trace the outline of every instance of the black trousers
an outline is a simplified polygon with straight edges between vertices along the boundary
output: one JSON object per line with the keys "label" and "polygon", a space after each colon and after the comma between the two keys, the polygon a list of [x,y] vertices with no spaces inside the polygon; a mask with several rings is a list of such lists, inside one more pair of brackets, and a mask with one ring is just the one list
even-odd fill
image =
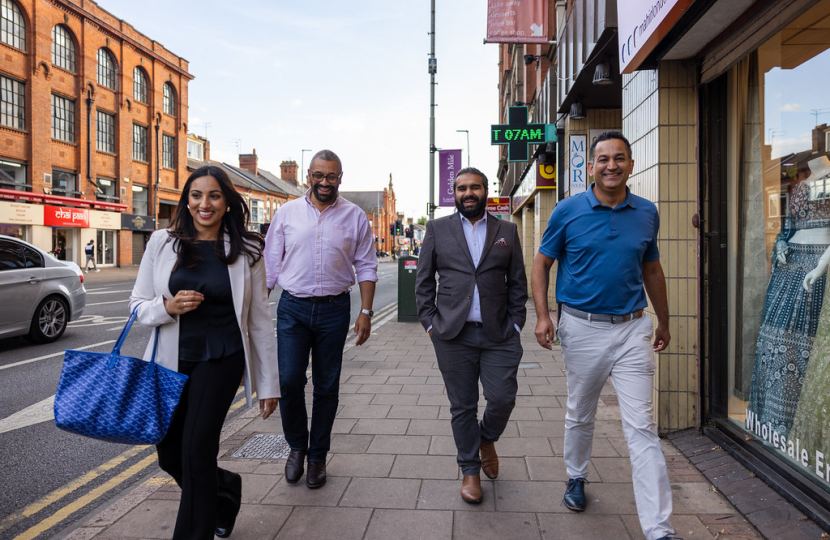
{"label": "black trousers", "polygon": [[160,467],[172,476],[181,489],[181,499],[173,536],[175,540],[196,539],[213,540],[216,523],[223,524],[234,517],[241,503],[241,478],[238,474],[219,468],[217,462],[221,429],[242,377],[244,369],[244,350],[227,357],[203,362],[179,362],[179,371],[190,376],[166,437],[157,446]]}
{"label": "black trousers", "polygon": [[[517,371],[523,352],[518,332],[503,342],[493,342],[485,333],[482,327],[467,323],[456,338],[450,341],[445,341],[433,335],[432,339],[439,368],[442,374],[450,403],[451,425],[457,450],[457,462],[464,475],[479,475],[481,468],[479,449],[481,443],[491,443],[497,441],[505,429],[514,406],[517,393]],[[481,422],[477,418],[480,379],[486,404]]]}

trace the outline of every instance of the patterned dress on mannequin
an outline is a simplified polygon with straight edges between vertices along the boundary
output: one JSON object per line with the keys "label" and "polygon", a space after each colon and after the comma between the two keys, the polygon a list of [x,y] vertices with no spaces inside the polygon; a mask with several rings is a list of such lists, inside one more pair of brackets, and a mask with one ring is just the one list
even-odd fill
{"label": "patterned dress on mannequin", "polygon": [[[810,200],[810,180],[794,185],[790,197],[788,224],[772,253],[770,278],[766,294],[762,320],[758,337],[748,407],[762,426],[769,424],[781,436],[787,437],[791,429],[804,382],[817,330],[826,284],[826,275],[815,282],[811,293],[804,290],[803,283],[806,274],[815,268],[828,245],[802,244],[787,242],[797,230],[830,227],[830,202],[826,199]],[[786,262],[780,263],[777,256],[781,249],[786,253]]]}

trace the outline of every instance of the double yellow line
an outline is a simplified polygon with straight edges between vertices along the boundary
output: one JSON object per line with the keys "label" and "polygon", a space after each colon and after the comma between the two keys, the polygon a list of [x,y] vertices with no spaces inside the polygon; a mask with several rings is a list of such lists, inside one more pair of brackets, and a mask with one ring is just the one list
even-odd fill
{"label": "double yellow line", "polygon": [[[14,538],[14,540],[31,540],[55,527],[69,517],[133,477],[140,474],[156,462],[156,456],[154,451],[107,481],[62,507],[46,518]],[[147,445],[134,446],[103,464],[30,504],[21,510],[7,516],[0,521],[0,532],[9,529],[21,521],[35,515],[48,507],[140,454],[151,447]],[[396,310],[396,301],[379,310],[374,316],[375,320],[381,320]],[[229,415],[241,407],[245,402],[242,387],[237,392],[235,401],[229,411]],[[348,330],[353,331],[354,323]]]}

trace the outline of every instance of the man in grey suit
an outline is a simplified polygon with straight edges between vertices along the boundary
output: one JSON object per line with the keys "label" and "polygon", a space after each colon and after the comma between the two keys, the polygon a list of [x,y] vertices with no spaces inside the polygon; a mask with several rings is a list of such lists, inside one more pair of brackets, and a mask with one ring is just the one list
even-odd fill
{"label": "man in grey suit", "polygon": [[[451,406],[453,437],[458,450],[457,461],[464,475],[461,491],[463,501],[473,504],[482,502],[480,470],[493,480],[498,476],[498,459],[494,445],[504,430],[514,405],[517,391],[517,372],[522,353],[519,333],[526,320],[527,279],[516,225],[489,215],[486,211],[487,179],[481,171],[468,167],[459,171],[454,184],[455,201],[458,213],[428,222],[421,250],[416,281],[416,298],[420,322],[431,336]],[[480,378],[487,404],[481,422],[477,418]]]}

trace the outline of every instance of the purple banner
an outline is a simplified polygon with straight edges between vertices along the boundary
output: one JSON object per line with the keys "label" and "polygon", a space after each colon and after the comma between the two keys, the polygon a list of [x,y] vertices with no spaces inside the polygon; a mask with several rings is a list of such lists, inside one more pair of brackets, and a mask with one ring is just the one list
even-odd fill
{"label": "purple banner", "polygon": [[455,202],[453,185],[457,171],[462,168],[461,161],[462,150],[439,150],[438,166],[439,174],[439,201],[438,206],[454,206]]}

